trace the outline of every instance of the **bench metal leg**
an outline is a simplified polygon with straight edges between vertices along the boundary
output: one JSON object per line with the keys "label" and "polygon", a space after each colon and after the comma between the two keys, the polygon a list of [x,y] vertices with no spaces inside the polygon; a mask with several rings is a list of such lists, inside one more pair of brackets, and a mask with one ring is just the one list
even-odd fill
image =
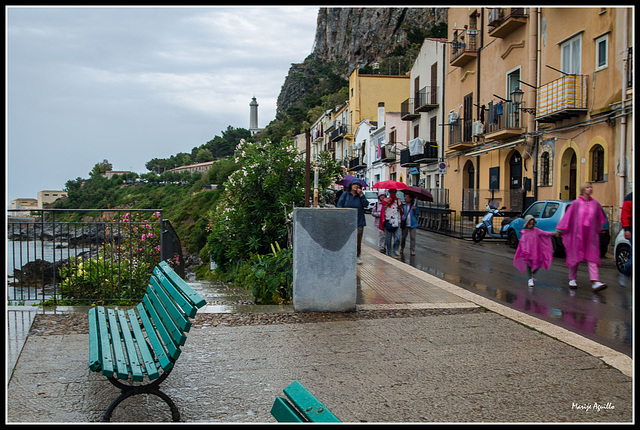
{"label": "bench metal leg", "polygon": [[159,384],[168,376],[168,373],[164,373],[160,378],[150,384],[135,386],[123,384],[115,378],[109,377],[107,378],[112,384],[121,389],[121,393],[109,406],[105,412],[102,419],[103,422],[109,422],[112,414],[116,407],[124,400],[132,396],[140,394],[152,394],[157,396],[164,400],[170,407],[172,415],[172,420],[176,422],[180,421],[180,414],[178,408],[169,396],[158,388]]}

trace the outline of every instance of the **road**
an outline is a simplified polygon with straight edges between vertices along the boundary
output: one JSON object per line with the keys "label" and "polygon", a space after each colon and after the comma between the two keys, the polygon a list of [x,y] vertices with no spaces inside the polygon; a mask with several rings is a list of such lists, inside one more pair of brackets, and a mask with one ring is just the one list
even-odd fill
{"label": "road", "polygon": [[[527,286],[527,276],[520,273],[513,265],[514,250],[504,242],[493,239],[475,243],[470,239],[460,239],[418,229],[416,243],[416,256],[410,256],[408,242],[405,253],[400,260],[430,274],[485,297],[562,327],[627,355],[632,356],[633,301],[631,284],[624,288],[617,285],[618,273],[611,252],[603,259],[600,269],[600,280],[608,284],[608,288],[598,292],[591,291],[588,269],[585,263],[580,263],[578,274],[578,288],[573,290],[568,288],[568,271],[564,257],[555,257],[549,270],[540,269],[536,274],[536,284],[531,288]],[[377,231],[373,225],[373,216],[366,215],[367,224],[363,239],[365,244],[377,250]]]}

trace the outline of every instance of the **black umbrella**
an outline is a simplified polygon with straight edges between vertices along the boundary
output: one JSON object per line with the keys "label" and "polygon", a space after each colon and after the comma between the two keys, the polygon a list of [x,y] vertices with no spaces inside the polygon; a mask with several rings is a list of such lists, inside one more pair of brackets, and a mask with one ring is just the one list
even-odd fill
{"label": "black umbrella", "polygon": [[406,189],[402,189],[405,194],[409,194],[416,198],[416,199],[424,201],[429,201],[429,202],[433,201],[433,198],[430,192],[423,188],[416,186],[410,186]]}

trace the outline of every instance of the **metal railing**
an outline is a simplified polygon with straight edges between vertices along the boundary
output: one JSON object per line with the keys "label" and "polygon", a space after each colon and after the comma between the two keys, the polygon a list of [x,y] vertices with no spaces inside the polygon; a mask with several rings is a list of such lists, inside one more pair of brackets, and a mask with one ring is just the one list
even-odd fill
{"label": "metal railing", "polygon": [[8,301],[12,304],[35,304],[43,302],[84,304],[137,300],[144,295],[151,271],[159,261],[169,260],[180,274],[184,273],[180,242],[168,220],[163,219],[162,210],[148,209],[83,210],[46,209],[42,210],[8,210],[7,235],[7,249]]}

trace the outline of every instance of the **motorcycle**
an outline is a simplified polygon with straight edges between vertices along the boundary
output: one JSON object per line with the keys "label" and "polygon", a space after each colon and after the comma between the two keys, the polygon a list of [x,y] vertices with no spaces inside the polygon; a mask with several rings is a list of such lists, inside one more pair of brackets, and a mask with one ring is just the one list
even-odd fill
{"label": "motorcycle", "polygon": [[504,219],[502,222],[500,232],[494,232],[493,225],[493,220],[494,216],[505,216],[500,211],[506,209],[505,205],[499,210],[498,209],[495,201],[486,206],[487,212],[483,217],[480,222],[475,228],[472,234],[472,238],[475,243],[480,242],[488,235],[494,238],[507,238],[509,225],[512,219]]}

